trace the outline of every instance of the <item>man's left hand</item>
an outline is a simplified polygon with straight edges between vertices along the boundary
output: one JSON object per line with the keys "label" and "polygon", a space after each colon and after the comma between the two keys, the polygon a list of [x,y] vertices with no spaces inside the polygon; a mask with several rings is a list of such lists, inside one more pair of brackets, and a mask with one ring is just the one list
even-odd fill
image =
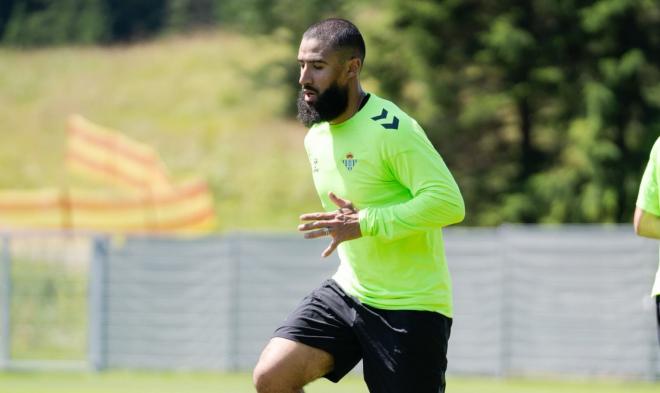
{"label": "man's left hand", "polygon": [[321,212],[304,214],[300,216],[300,220],[309,222],[298,226],[299,231],[305,232],[304,238],[311,239],[326,236],[331,236],[332,240],[328,247],[323,251],[322,256],[325,257],[330,256],[340,243],[349,240],[356,239],[362,236],[359,223],[358,211],[350,201],[338,197],[330,191],[329,196],[330,200],[339,208],[333,212]]}

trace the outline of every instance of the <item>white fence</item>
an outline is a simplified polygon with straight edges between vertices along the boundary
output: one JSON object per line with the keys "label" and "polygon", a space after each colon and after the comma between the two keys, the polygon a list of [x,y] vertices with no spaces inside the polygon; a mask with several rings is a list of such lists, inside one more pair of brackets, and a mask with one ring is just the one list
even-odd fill
{"label": "white fence", "polygon": [[[507,226],[494,229],[450,228],[445,231],[447,255],[454,282],[455,314],[449,353],[449,373],[478,375],[607,376],[637,379],[658,379],[660,375],[660,348],[656,336],[654,305],[649,293],[658,260],[658,243],[633,236],[630,226],[563,226],[559,227]],[[337,258],[320,259],[325,240],[307,241],[296,235],[233,234],[228,236],[181,240],[166,238],[131,237],[119,245],[102,238],[91,238],[87,248],[74,241],[79,252],[57,252],[58,260],[74,257],[91,262],[86,269],[73,269],[89,276],[88,299],[77,341],[85,341],[87,353],[71,352],[68,361],[85,361],[96,369],[111,368],[250,370],[272,332],[303,296],[336,270]],[[16,237],[7,235],[4,239],[1,279],[0,363],[9,368],[31,363],[29,346],[21,343],[25,336],[19,330],[29,323],[24,315],[17,315],[24,276],[15,274],[27,260],[20,253],[39,247],[20,247]],[[58,288],[67,286],[50,284],[59,298],[82,296]],[[45,360],[47,351],[35,351],[38,360]],[[72,300],[66,310],[83,304]]]}

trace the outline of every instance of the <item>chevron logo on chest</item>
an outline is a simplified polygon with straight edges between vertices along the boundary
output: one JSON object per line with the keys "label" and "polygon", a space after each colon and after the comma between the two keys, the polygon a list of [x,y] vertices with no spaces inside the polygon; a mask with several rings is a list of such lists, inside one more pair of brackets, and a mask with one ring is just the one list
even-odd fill
{"label": "chevron logo on chest", "polygon": [[388,111],[383,108],[381,114],[370,118],[380,124],[383,128],[393,130],[398,130],[399,120],[396,116],[392,115],[392,121],[388,120]]}

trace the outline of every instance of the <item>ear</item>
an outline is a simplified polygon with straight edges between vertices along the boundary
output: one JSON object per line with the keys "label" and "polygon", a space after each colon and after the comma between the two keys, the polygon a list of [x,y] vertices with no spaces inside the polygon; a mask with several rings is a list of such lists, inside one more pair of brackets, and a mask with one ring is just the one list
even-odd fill
{"label": "ear", "polygon": [[349,78],[358,77],[361,69],[362,63],[362,61],[357,57],[352,57],[347,63],[347,77]]}

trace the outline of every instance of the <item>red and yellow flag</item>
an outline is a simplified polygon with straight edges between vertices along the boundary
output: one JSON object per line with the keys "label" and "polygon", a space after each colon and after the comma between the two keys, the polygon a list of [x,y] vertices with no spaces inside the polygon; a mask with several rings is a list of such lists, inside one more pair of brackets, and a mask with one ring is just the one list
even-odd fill
{"label": "red and yellow flag", "polygon": [[215,214],[212,196],[205,182],[198,180],[186,182],[156,194],[134,194],[112,195],[94,190],[63,190],[53,189],[31,190],[10,190],[0,191],[0,228],[74,229],[118,233],[157,233],[202,234],[211,232],[215,227]]}
{"label": "red and yellow flag", "polygon": [[68,122],[68,139],[66,157],[66,164],[70,170],[93,180],[111,184],[135,191],[153,193],[167,190],[172,187],[166,167],[155,150],[147,145],[136,141],[114,130],[108,129],[93,123],[79,115],[71,115]]}
{"label": "red and yellow flag", "polygon": [[0,190],[0,228],[78,229],[116,233],[157,233],[204,234],[213,231],[216,225],[213,196],[204,180],[197,180],[180,183],[172,182],[163,163],[155,150],[116,131],[99,126],[78,115],[72,115],[69,119],[66,164],[70,170],[103,183],[120,186],[119,190],[105,189],[86,190],[80,189]]}

